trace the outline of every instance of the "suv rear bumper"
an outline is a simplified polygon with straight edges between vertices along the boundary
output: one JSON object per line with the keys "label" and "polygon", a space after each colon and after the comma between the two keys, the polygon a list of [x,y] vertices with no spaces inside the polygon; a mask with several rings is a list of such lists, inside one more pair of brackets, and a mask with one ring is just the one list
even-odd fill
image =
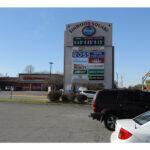
{"label": "suv rear bumper", "polygon": [[89,117],[92,117],[94,121],[94,119],[95,119],[100,121],[102,117],[101,113],[99,112],[93,112],[95,113],[90,113]]}

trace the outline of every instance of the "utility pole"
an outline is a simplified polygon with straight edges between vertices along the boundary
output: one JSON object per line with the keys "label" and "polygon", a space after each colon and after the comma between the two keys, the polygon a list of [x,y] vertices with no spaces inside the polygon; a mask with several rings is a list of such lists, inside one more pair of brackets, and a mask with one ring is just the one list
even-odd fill
{"label": "utility pole", "polygon": [[49,62],[50,66],[50,87],[51,85],[51,78],[52,70],[52,66],[53,62]]}
{"label": "utility pole", "polygon": [[121,86],[123,89],[123,76],[121,76]]}
{"label": "utility pole", "polygon": [[118,73],[116,71],[117,83],[117,89],[118,87]]}

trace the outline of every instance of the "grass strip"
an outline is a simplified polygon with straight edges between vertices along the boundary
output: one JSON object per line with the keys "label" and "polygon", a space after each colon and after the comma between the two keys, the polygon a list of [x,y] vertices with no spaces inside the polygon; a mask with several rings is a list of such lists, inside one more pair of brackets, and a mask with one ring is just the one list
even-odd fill
{"label": "grass strip", "polygon": [[0,99],[0,101],[7,102],[13,102],[26,103],[40,104],[46,104],[46,100],[40,100],[26,99]]}
{"label": "grass strip", "polygon": [[52,105],[50,104],[55,105],[67,105],[78,106],[82,106],[80,105],[84,106],[88,106],[92,104],[83,104],[69,103],[55,102],[47,102],[46,100],[42,100],[28,99],[0,99],[0,102],[11,102],[26,103],[37,104],[41,104]]}

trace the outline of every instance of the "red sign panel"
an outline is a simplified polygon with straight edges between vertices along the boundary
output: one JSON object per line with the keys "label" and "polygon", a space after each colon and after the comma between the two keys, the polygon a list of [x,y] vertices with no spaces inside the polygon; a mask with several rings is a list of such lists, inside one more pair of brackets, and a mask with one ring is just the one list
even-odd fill
{"label": "red sign panel", "polygon": [[23,80],[46,80],[48,78],[42,77],[23,77]]}
{"label": "red sign panel", "polygon": [[104,58],[89,58],[89,63],[104,63]]}

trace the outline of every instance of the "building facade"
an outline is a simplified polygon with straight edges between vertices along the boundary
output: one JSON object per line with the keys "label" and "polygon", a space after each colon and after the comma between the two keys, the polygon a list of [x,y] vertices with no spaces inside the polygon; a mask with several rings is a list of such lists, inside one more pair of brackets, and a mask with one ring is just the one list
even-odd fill
{"label": "building facade", "polygon": [[0,87],[2,90],[6,90],[6,89],[10,90],[10,87],[13,87],[14,90],[31,91],[46,91],[48,90],[48,86],[53,86],[54,89],[58,89],[60,85],[60,89],[61,88],[64,86],[59,84],[61,83],[57,83],[57,81],[59,82],[63,81],[63,75],[57,74],[41,74],[37,73],[33,74],[27,74],[21,73],[20,72],[19,77],[0,77]]}

